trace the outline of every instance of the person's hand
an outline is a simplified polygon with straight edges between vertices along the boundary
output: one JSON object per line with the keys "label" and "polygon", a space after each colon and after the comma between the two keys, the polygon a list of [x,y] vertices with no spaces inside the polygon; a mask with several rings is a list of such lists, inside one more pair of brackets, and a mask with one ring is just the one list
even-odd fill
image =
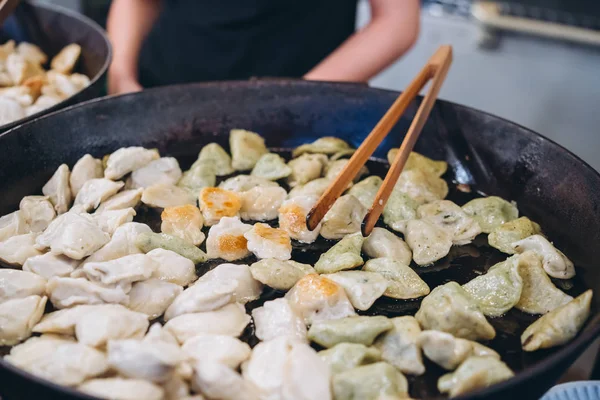
{"label": "person's hand", "polygon": [[134,76],[122,75],[116,72],[109,72],[108,81],[108,86],[109,94],[122,94],[140,91],[144,89]]}

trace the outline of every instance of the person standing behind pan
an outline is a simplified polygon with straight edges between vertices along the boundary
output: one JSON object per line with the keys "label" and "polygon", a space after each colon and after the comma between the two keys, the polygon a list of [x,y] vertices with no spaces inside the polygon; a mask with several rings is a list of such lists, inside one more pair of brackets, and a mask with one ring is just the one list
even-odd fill
{"label": "person standing behind pan", "polygon": [[351,81],[366,81],[384,69],[407,51],[415,43],[419,29],[419,0],[370,0],[371,20],[366,26],[355,32],[357,0],[113,0],[108,18],[107,29],[113,45],[114,54],[109,73],[109,91],[116,94],[137,91],[145,87],[191,82],[236,79],[247,79],[251,77],[301,77],[312,80]]}

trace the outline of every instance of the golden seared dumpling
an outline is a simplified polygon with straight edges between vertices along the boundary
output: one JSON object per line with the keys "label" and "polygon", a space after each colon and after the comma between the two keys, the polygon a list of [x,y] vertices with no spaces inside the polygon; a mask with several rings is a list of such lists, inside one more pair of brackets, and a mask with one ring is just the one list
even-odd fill
{"label": "golden seared dumpling", "polygon": [[49,197],[45,196],[25,196],[21,201],[19,205],[19,209],[26,225],[25,229],[29,232],[37,233],[45,230],[56,215],[53,205],[49,200]]}
{"label": "golden seared dumpling", "polygon": [[223,217],[217,224],[212,226],[209,231],[206,243],[208,257],[213,258],[221,258],[230,261],[241,259],[247,257],[250,253],[248,246],[248,241],[244,235],[252,228],[252,225],[242,223],[238,217]]}
{"label": "golden seared dumpling", "polygon": [[384,223],[394,230],[398,232],[406,233],[406,226],[409,221],[417,218],[417,210],[419,203],[401,191],[394,189],[391,194],[385,206],[382,214]]}
{"label": "golden seared dumpling", "polygon": [[260,157],[268,152],[264,140],[259,134],[245,130],[239,129],[232,129],[230,132],[229,142],[232,159],[232,168],[238,171],[251,170],[256,164]]}
{"label": "golden seared dumpling", "polygon": [[189,204],[195,205],[196,201],[195,196],[186,189],[170,184],[155,184],[144,189],[141,200],[142,202],[150,207],[159,208],[166,208]]}
{"label": "golden seared dumpling", "polygon": [[319,320],[337,319],[355,315],[355,312],[343,288],[331,280],[316,274],[309,274],[300,279],[292,289],[287,293],[285,297],[294,311],[301,315],[307,325]]}
{"label": "golden seared dumpling", "polygon": [[409,265],[412,259],[412,253],[409,247],[402,239],[391,232],[383,228],[375,227],[363,243],[362,250],[367,255],[372,258],[379,258],[384,257],[394,259],[406,265]]}
{"label": "golden seared dumpling", "polygon": [[304,144],[297,147],[293,152],[293,157],[297,157],[305,153],[317,153],[331,155],[342,151],[351,150],[351,148],[348,143],[341,139],[336,137],[326,136],[320,138],[309,144]]}
{"label": "golden seared dumpling", "polygon": [[354,308],[361,310],[368,310],[378,298],[382,296],[388,287],[388,282],[382,274],[376,272],[362,271],[340,271],[330,274],[324,274],[323,276],[337,283],[342,286],[350,300]]}
{"label": "golden seared dumpling", "polygon": [[401,316],[389,320],[392,324],[392,328],[380,336],[375,343],[374,346],[380,350],[382,359],[395,367],[403,373],[414,375],[422,375],[425,371],[425,367],[422,360],[421,349],[418,343],[418,338],[421,330],[417,321],[413,316]]}
{"label": "golden seared dumpling", "polygon": [[288,199],[291,199],[297,196],[314,196],[318,198],[325,192],[327,188],[331,185],[332,181],[326,178],[319,178],[306,183],[302,185],[298,185],[291,189],[288,195]]}
{"label": "golden seared dumpling", "polygon": [[362,222],[368,210],[352,195],[345,195],[338,198],[323,218],[320,234],[327,239],[341,239],[345,236],[355,233],[360,232]]}
{"label": "golden seared dumpling", "polygon": [[126,148],[121,148],[110,154],[106,160],[104,173],[104,177],[108,179],[114,180],[122,178],[125,175],[135,170],[143,167],[152,161],[158,159],[160,156],[157,150],[153,149],[146,149],[142,147],[128,147]]}
{"label": "golden seared dumpling", "polygon": [[48,60],[48,56],[37,46],[31,43],[21,42],[16,46],[16,52],[25,58],[29,62],[39,64],[45,64]]}
{"label": "golden seared dumpling", "polygon": [[[448,165],[445,161],[439,161],[431,159],[416,152],[411,152],[404,167],[404,170],[418,169],[434,176],[440,177],[447,171]],[[398,148],[393,148],[388,151],[387,158],[389,163],[392,164],[398,151]]]}
{"label": "golden seared dumpling", "polygon": [[193,244],[198,247],[204,240],[206,235],[201,231],[203,224],[203,219],[200,211],[195,205],[187,204],[187,205],[165,208],[161,214],[161,231],[178,237]]}
{"label": "golden seared dumpling", "polygon": [[142,379],[128,379],[120,377],[110,377],[108,378],[101,378],[91,379],[78,386],[77,389],[85,393],[96,397],[123,400],[143,399],[150,400],[160,400],[164,399],[164,390],[156,384]]}
{"label": "golden seared dumpling", "polygon": [[72,199],[72,195],[69,183],[70,175],[70,170],[66,164],[59,166],[54,174],[42,189],[42,193],[50,198],[50,200],[55,207],[57,214],[63,214],[68,210]]}
{"label": "golden seared dumpling", "polygon": [[334,375],[364,365],[370,364],[381,361],[381,353],[376,347],[368,347],[362,344],[352,343],[340,343],[328,349],[320,351],[318,354],[321,358],[330,368],[332,374]]}
{"label": "golden seared dumpling", "polygon": [[30,337],[34,326],[41,320],[45,307],[47,301],[47,297],[41,297],[37,295],[31,295],[25,297],[13,298],[0,303],[0,320],[2,323],[0,331],[0,345],[4,346],[8,346],[16,344]]}
{"label": "golden seared dumpling", "polygon": [[216,176],[221,176],[228,175],[234,172],[231,159],[228,153],[217,143],[209,143],[202,148],[200,152],[197,160],[190,169],[193,169],[200,164],[209,165],[214,165],[215,167]]}
{"label": "golden seared dumpling", "polygon": [[408,398],[408,382],[404,375],[390,364],[383,362],[377,362],[377,363],[360,366],[340,373],[333,376],[332,385],[335,400],[350,400],[354,399],[375,400],[388,396],[391,398]]}
{"label": "golden seared dumpling", "polygon": [[266,258],[258,261],[250,266],[250,272],[255,279],[272,288],[279,290],[289,290],[295,285],[297,281],[307,274],[316,273],[313,267],[307,264],[303,264],[292,260],[280,260],[273,258]]}
{"label": "golden seared dumpling", "polygon": [[532,251],[542,258],[542,264],[544,269],[549,276],[559,279],[569,279],[575,276],[575,269],[572,261],[567,258],[562,252],[554,247],[546,238],[539,234],[535,234],[519,241],[515,242],[511,245],[517,253],[522,253],[525,251]]}
{"label": "golden seared dumpling", "polygon": [[460,245],[464,245],[469,243],[478,235],[482,232],[477,221],[469,216],[457,205],[451,201],[447,200],[438,200],[419,206],[417,213],[418,218],[429,222],[447,232],[452,238],[453,244]]}
{"label": "golden seared dumpling", "polygon": [[182,176],[182,172],[178,162],[174,157],[162,157],[149,163],[143,167],[136,170],[131,174],[131,184],[133,189],[138,188],[143,188],[151,186],[155,184],[176,184]]}
{"label": "golden seared dumpling", "polygon": [[216,225],[222,217],[233,217],[238,216],[241,208],[241,200],[238,194],[232,191],[212,187],[210,188],[204,188],[200,191],[199,200],[200,209],[204,218],[205,224],[208,226]]}
{"label": "golden seared dumpling", "polygon": [[448,185],[444,180],[434,175],[429,174],[418,169],[412,169],[402,172],[394,188],[394,189],[407,194],[410,197],[419,203],[432,202],[432,201],[444,199],[448,193]]}
{"label": "golden seared dumpling", "polygon": [[89,154],[86,154],[77,161],[73,167],[69,182],[73,196],[75,197],[87,180],[103,178],[104,172],[101,160],[93,157]]}
{"label": "golden seared dumpling", "polygon": [[429,222],[424,220],[410,220],[406,225],[405,238],[408,245],[412,251],[413,259],[419,266],[427,266],[444,257],[448,254],[452,245],[452,237],[448,232]]}
{"label": "golden seared dumpling", "polygon": [[541,234],[541,227],[536,223],[525,217],[520,217],[520,218],[504,223],[493,230],[488,236],[489,245],[507,254],[515,254],[516,252],[512,244],[533,235]]}
{"label": "golden seared dumpling", "polygon": [[518,218],[518,210],[515,204],[496,196],[491,196],[487,197],[474,199],[462,206],[462,208],[466,214],[476,220],[484,233],[490,233],[504,223],[514,220]]}
{"label": "golden seared dumpling", "polygon": [[360,232],[359,232],[345,236],[344,238],[334,245],[326,252],[321,255],[314,267],[317,272],[322,274],[327,273],[331,273],[354,268],[360,266],[364,263],[361,254],[361,249],[364,238]]}
{"label": "golden seared dumpling", "polygon": [[535,351],[539,349],[545,349],[565,344],[574,338],[578,333],[589,316],[592,296],[592,290],[588,290],[570,302],[551,311],[541,317],[525,329],[521,337],[522,346],[525,351]]}
{"label": "golden seared dumpling", "polygon": [[311,243],[316,240],[322,227],[322,222],[311,232],[308,228],[306,222],[307,215],[319,199],[315,196],[297,196],[293,198],[285,201],[279,209],[279,227],[287,232],[290,237],[303,243]]}
{"label": "golden seared dumpling", "polygon": [[285,230],[278,228],[273,228],[266,224],[262,223],[257,223],[243,235],[247,240],[247,247],[258,259],[273,258],[283,260],[290,260],[292,247],[290,237]]}
{"label": "golden seared dumpling", "polygon": [[471,356],[492,357],[500,360],[500,356],[493,350],[476,342],[456,337],[448,333],[435,330],[427,330],[421,332],[418,336],[417,342],[426,357],[438,365],[447,370],[454,370],[465,360]]}
{"label": "golden seared dumpling", "polygon": [[486,357],[472,356],[467,359],[460,365],[456,371],[442,376],[438,381],[438,390],[442,393],[446,393],[451,397],[455,397],[475,390],[484,388],[505,380],[509,379],[515,375],[505,363],[494,357]]}
{"label": "golden seared dumpling", "polygon": [[383,296],[399,299],[412,299],[428,295],[430,291],[429,287],[412,268],[394,259],[388,258],[375,258],[367,261],[362,270],[380,274],[384,277],[387,283],[387,287]]}
{"label": "golden seared dumpling", "polygon": [[255,187],[247,191],[240,193],[241,204],[240,215],[243,220],[260,221],[267,221],[276,219],[278,216],[278,210],[286,199],[287,193],[282,187]]}
{"label": "golden seared dumpling", "polygon": [[351,316],[349,317],[331,320],[322,320],[314,321],[308,332],[308,338],[312,341],[324,347],[329,348],[341,343],[358,343],[370,346],[379,335],[392,329],[393,325],[387,317],[381,316]]}
{"label": "golden seared dumpling", "polygon": [[288,166],[291,168],[292,172],[287,178],[287,182],[291,188],[292,187],[305,184],[308,182],[318,178],[322,175],[324,168],[328,161],[327,155],[319,154],[304,154],[299,157],[293,159],[288,162]]}
{"label": "golden seared dumpling", "polygon": [[428,296],[424,298],[418,311],[415,316],[422,328],[427,329],[438,330],[450,333],[457,337],[473,340],[490,340],[494,338],[496,333],[483,314],[479,309],[476,303],[464,289],[460,285],[455,282],[450,282],[434,288]]}
{"label": "golden seared dumpling", "polygon": [[307,329],[302,317],[293,310],[286,299],[282,298],[278,298],[264,303],[262,307],[257,308],[252,311],[252,315],[255,327],[255,334],[260,340],[267,341],[277,337],[284,336],[297,340],[306,341],[307,333]]}
{"label": "golden seared dumpling", "polygon": [[68,74],[72,72],[81,54],[81,47],[77,44],[73,43],[64,47],[51,61],[50,65],[52,69],[59,72],[64,74]]}
{"label": "golden seared dumpling", "polygon": [[177,237],[163,233],[159,234],[151,232],[144,232],[138,234],[135,239],[134,243],[142,252],[147,253],[159,248],[172,251],[190,260],[195,264],[206,261],[208,258],[206,254],[197,247]]}
{"label": "golden seared dumpling", "polygon": [[383,181],[379,176],[370,176],[353,185],[348,191],[347,194],[352,195],[357,198],[362,205],[367,209],[371,208],[376,195]]}
{"label": "golden seared dumpling", "polygon": [[273,153],[268,153],[261,156],[252,170],[251,175],[260,177],[274,181],[285,178],[292,173],[292,169],[288,166],[283,158],[277,154]]}

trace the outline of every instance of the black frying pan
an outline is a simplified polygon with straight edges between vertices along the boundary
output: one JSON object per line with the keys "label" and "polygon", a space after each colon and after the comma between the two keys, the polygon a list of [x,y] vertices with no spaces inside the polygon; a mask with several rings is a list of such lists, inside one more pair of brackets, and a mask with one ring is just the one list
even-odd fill
{"label": "black frying pan", "polygon": [[[269,147],[290,148],[325,135],[339,136],[357,147],[398,94],[358,85],[275,80],[248,82],[224,82],[160,88],[125,96],[101,99],[38,119],[0,136],[0,215],[13,211],[23,196],[40,192],[42,186],[61,162],[71,165],[86,153],[101,156],[124,146],[140,145],[159,148],[161,152],[178,158],[186,168],[204,144],[214,141],[226,146],[230,128],[243,128],[261,132]],[[471,399],[538,399],[565,371],[600,333],[600,282],[597,262],[600,258],[600,175],[567,150],[529,130],[512,123],[479,111],[439,100],[414,150],[436,159],[447,159],[451,167],[448,178],[472,184],[474,189],[516,200],[522,213],[539,222],[546,233],[577,265],[578,285],[595,289],[592,316],[581,333],[565,347],[529,355],[518,352],[509,356],[518,373],[513,379],[465,397]],[[0,361],[0,395],[4,400],[21,399],[83,399],[88,397],[32,376]],[[399,145],[416,109],[414,104],[374,155],[383,158],[390,147]],[[413,382],[411,394],[416,397],[435,394],[435,380]],[[513,328],[514,324],[502,329],[500,340]],[[391,312],[395,304],[385,303]]]}

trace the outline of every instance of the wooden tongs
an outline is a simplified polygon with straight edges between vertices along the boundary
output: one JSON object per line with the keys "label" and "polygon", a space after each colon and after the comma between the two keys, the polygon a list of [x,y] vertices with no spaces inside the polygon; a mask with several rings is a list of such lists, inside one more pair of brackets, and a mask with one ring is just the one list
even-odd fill
{"label": "wooden tongs", "polygon": [[362,224],[362,235],[368,237],[380,216],[414,146],[431,111],[452,62],[452,46],[446,45],[440,47],[406,89],[396,100],[352,156],[344,168],[307,215],[307,226],[310,231],[315,229],[336,200],[348,187],[359,171],[405,111],[408,106],[428,82],[432,80],[431,86],[424,98],[413,120],[394,160],[377,194],[373,203]]}

